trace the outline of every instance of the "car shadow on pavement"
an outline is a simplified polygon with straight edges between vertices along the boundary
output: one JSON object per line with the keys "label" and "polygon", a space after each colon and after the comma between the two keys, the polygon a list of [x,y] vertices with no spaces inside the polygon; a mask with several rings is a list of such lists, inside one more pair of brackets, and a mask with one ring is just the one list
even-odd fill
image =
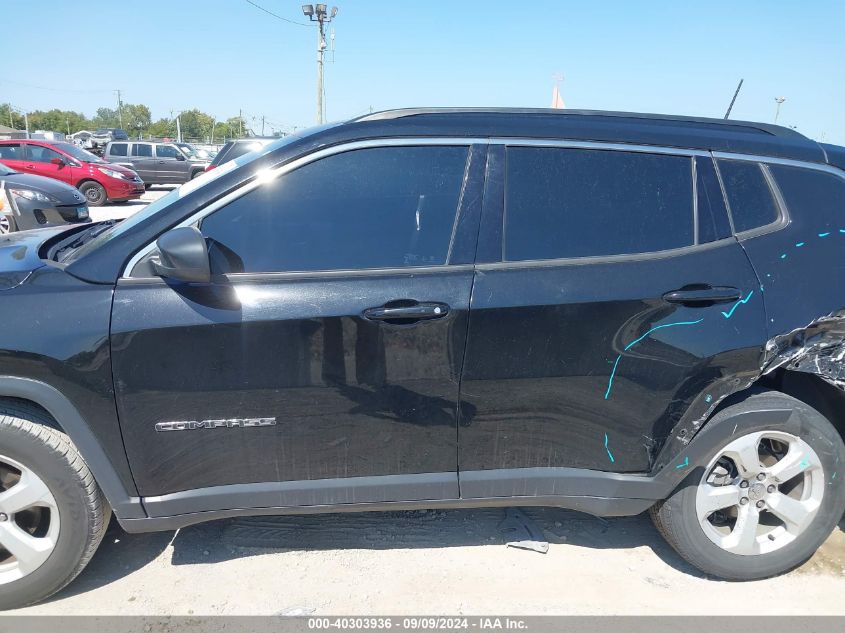
{"label": "car shadow on pavement", "polygon": [[142,568],[157,558],[166,549],[177,533],[173,531],[132,534],[125,533],[113,517],[103,540],[91,561],[78,578],[58,593],[43,601],[47,603],[91,591],[116,581]]}
{"label": "car shadow on pavement", "polygon": [[[173,541],[172,565],[204,564],[271,553],[317,550],[360,549],[407,549],[479,546],[504,546],[515,536],[501,532],[500,525],[507,513],[504,508],[350,513],[312,515],[238,518],[198,525],[181,530]],[[647,515],[606,520],[577,512],[554,508],[523,508],[523,513],[532,520],[551,547],[573,546],[600,549],[627,549],[648,547],[665,563],[685,573],[703,577],[701,573],[681,559],[660,537]],[[537,552],[526,551],[525,556],[542,556]]]}
{"label": "car shadow on pavement", "polygon": [[[142,568],[153,561],[172,545],[171,565],[199,565],[282,552],[317,550],[441,548],[475,546],[505,546],[512,536],[501,532],[500,525],[507,513],[504,508],[487,509],[349,513],[235,518],[205,523],[175,531],[134,534],[125,533],[113,518],[101,545],[88,566],[73,583],[44,602],[49,602],[88,592],[116,581]],[[571,546],[599,549],[629,549],[647,547],[666,564],[679,571],[700,578],[708,578],[680,558],[662,539],[645,513],[634,517],[603,519],[572,511],[554,508],[523,508],[524,512],[540,531],[551,548]],[[838,525],[840,531],[845,532],[845,516]],[[525,556],[540,556],[544,554],[526,551]]]}

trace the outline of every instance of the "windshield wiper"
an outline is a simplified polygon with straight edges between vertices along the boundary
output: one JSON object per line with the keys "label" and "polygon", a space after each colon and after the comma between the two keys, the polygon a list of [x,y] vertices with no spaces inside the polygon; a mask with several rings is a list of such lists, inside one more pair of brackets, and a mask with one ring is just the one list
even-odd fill
{"label": "windshield wiper", "polygon": [[62,255],[80,247],[116,224],[121,220],[116,219],[104,221],[82,231],[71,241],[57,249],[52,254],[53,261],[61,262],[63,259]]}

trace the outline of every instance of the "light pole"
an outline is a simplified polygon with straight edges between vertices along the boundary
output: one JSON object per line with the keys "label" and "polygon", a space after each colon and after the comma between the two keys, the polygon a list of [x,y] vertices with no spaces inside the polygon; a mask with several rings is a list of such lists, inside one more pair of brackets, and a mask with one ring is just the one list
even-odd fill
{"label": "light pole", "polygon": [[776,106],[776,112],[774,120],[775,125],[778,121],[781,105],[785,102],[786,98],[784,97],[776,97],[775,100],[777,105]]}
{"label": "light pole", "polygon": [[317,95],[316,120],[318,124],[324,124],[324,106],[323,102],[324,86],[324,54],[326,47],[324,25],[332,21],[338,13],[338,7],[332,6],[330,14],[327,10],[327,4],[306,4],[302,6],[303,14],[313,22],[317,22],[318,28],[317,63]]}

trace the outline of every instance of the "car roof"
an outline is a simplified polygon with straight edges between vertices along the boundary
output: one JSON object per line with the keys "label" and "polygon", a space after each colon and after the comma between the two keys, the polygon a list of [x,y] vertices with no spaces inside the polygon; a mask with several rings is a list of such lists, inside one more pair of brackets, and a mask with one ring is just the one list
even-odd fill
{"label": "car roof", "polygon": [[227,142],[239,143],[248,142],[271,142],[283,137],[243,137],[245,138],[233,139]]}
{"label": "car roof", "polygon": [[[119,139],[115,141],[109,141],[108,145],[115,144],[135,143],[158,144],[181,144],[177,141],[160,141],[140,139],[135,139],[129,138],[127,139]],[[183,144],[188,144],[186,143],[180,143]]]}
{"label": "car roof", "polygon": [[357,130],[364,136],[386,135],[455,136],[554,139],[638,144],[750,154],[825,163],[827,159],[825,149],[818,143],[790,128],[766,123],[672,115],[591,110],[517,108],[408,108],[371,113],[355,118],[323,132],[324,136]]}
{"label": "car roof", "polygon": [[59,142],[65,142],[63,141],[53,141],[45,139],[0,139],[0,143],[5,144],[14,144],[12,143],[21,144],[48,145],[52,145]]}

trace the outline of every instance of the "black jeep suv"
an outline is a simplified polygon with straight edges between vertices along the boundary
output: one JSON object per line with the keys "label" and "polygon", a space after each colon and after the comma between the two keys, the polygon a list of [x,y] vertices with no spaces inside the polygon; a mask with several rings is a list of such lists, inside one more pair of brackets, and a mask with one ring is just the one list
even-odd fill
{"label": "black jeep suv", "polygon": [[98,545],[112,511],[127,532],[172,529],[216,518],[251,515],[471,506],[559,506],[603,516],[633,515],[647,510],[678,554],[710,575],[739,580],[772,576],[802,564],[826,539],[845,511],[845,259],[845,148],[818,144],[789,129],[762,124],[621,113],[525,110],[420,110],[383,112],[287,138],[216,168],[122,222],[13,234],[0,239],[0,563],[0,607],[31,603],[60,589],[80,572]]}

